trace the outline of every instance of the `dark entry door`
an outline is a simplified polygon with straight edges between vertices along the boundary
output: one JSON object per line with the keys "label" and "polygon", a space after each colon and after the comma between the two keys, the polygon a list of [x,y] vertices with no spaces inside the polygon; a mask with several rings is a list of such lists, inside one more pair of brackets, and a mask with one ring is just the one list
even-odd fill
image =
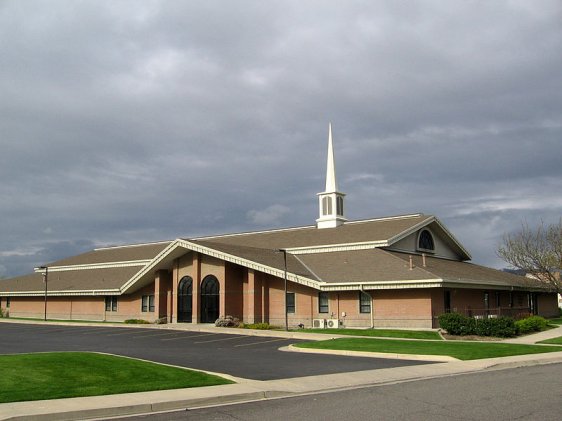
{"label": "dark entry door", "polygon": [[192,292],[193,282],[191,277],[186,276],[181,279],[178,288],[178,322],[192,322]]}
{"label": "dark entry door", "polygon": [[201,323],[214,323],[219,316],[219,283],[216,277],[209,275],[203,279],[201,286],[201,310],[200,319]]}

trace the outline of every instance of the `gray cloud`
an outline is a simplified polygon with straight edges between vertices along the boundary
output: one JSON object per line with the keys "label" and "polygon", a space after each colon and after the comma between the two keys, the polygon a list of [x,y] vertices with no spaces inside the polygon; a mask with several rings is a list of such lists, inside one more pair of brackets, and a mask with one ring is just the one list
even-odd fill
{"label": "gray cloud", "polygon": [[317,213],[316,193],[323,189],[327,123],[333,121],[339,186],[347,194],[347,216],[353,219],[422,211],[438,215],[471,251],[477,262],[501,267],[493,252],[503,233],[517,228],[522,219],[556,221],[561,213],[562,93],[562,8],[558,1],[445,3],[441,2],[217,2],[188,3],[159,1],[42,2],[4,1],[0,5],[0,150],[0,276],[29,271],[34,266],[99,245],[168,239],[178,237],[314,223]]}

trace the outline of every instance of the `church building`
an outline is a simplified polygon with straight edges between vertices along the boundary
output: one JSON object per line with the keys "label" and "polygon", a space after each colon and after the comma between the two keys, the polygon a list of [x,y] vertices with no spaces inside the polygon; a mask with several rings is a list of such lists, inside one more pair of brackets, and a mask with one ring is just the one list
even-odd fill
{"label": "church building", "polygon": [[345,195],[337,188],[331,127],[329,128],[326,189],[318,194],[319,216],[314,225],[300,227],[194,238],[179,238],[170,241],[102,248],[47,264],[26,275],[0,281],[0,308],[12,317],[85,320],[122,321],[133,318],[162,323],[214,323],[218,317],[229,315],[248,323],[267,322],[273,325],[293,327],[383,327],[436,328],[439,314],[455,311],[476,317],[518,316],[531,313],[548,317],[558,315],[558,298],[534,280],[470,263],[471,255],[437,217],[420,213],[352,221],[345,218]]}

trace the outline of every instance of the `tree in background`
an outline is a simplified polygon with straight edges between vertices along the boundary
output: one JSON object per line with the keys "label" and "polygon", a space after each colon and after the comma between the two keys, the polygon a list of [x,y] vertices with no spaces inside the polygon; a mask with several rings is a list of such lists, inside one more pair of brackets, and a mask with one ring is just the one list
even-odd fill
{"label": "tree in background", "polygon": [[514,267],[523,270],[528,274],[542,283],[552,291],[562,293],[562,283],[560,274],[562,266],[562,218],[557,224],[547,225],[543,222],[535,229],[531,229],[526,223],[522,224],[522,229],[514,234],[505,234],[497,252],[498,256]]}

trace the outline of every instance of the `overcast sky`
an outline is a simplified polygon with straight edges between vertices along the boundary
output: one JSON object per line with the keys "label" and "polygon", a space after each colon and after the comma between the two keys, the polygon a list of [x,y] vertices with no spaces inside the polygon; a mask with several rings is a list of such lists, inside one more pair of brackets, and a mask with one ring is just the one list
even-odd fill
{"label": "overcast sky", "polygon": [[519,228],[522,222],[557,222],[562,213],[562,3],[558,1],[235,1],[0,1],[0,277],[32,272],[32,267],[103,245],[144,242],[211,234],[315,224],[318,215],[316,194],[324,189],[328,122],[332,121],[338,183],[346,198],[346,216],[351,220],[421,212],[436,215],[471,252],[475,263],[504,268],[494,252],[503,234]]}

